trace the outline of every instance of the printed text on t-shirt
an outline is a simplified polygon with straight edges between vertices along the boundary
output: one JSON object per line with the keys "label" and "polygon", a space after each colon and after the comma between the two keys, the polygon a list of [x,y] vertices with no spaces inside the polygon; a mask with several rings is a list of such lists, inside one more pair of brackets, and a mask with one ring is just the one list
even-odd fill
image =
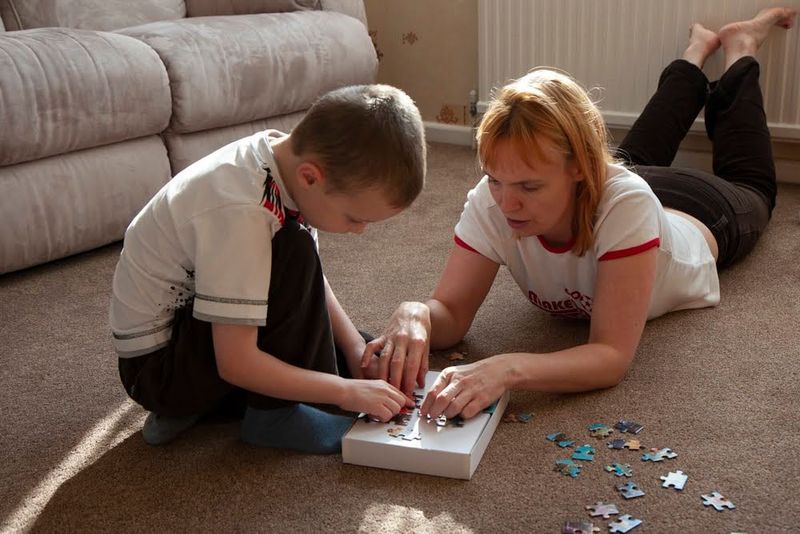
{"label": "printed text on t-shirt", "polygon": [[543,300],[532,290],[528,290],[528,297],[531,303],[543,310],[553,315],[564,317],[583,319],[590,319],[592,308],[592,297],[581,293],[580,291],[563,288],[568,298],[561,300]]}

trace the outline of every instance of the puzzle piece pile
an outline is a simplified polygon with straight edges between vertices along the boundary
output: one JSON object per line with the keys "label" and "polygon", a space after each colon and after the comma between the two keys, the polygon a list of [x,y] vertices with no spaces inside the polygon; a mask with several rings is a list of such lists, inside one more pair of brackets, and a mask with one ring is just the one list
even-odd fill
{"label": "puzzle piece pile", "polygon": [[[587,426],[589,436],[598,440],[608,439],[606,448],[615,451],[639,451],[644,449],[638,436],[644,428],[642,424],[626,420],[621,420],[612,426],[601,423],[593,423]],[[547,440],[555,444],[559,450],[572,449],[571,457],[556,459],[554,470],[567,477],[576,478],[580,475],[583,468],[595,461],[596,448],[589,443],[577,445],[578,440],[562,432],[554,432],[545,436]],[[605,519],[610,533],[626,533],[643,524],[643,520],[627,514],[622,514],[615,504],[600,501],[585,507],[591,517]],[[619,495],[626,500],[644,497],[646,492],[631,479],[634,470],[630,462],[620,461],[603,465],[604,470],[617,477],[623,478],[624,482],[614,486]],[[678,454],[668,447],[657,448],[653,447],[640,455],[640,460],[645,463],[658,463],[677,458]],[[735,504],[718,492],[714,491],[700,496],[705,507],[711,507],[720,512],[735,509]],[[668,472],[660,477],[662,487],[682,492],[690,477],[681,470]],[[562,528],[563,534],[590,534],[601,531],[592,521],[566,521]],[[622,437],[611,437],[615,432],[619,432]]]}

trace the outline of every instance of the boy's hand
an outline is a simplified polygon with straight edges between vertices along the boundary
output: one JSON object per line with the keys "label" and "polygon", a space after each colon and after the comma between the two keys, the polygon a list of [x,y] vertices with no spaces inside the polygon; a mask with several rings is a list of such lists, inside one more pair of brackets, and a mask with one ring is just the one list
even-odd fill
{"label": "boy's hand", "polygon": [[364,412],[385,423],[398,414],[403,407],[413,408],[415,404],[414,400],[406,396],[396,388],[382,380],[359,380],[353,379],[347,381],[348,386],[345,400],[339,405],[342,409],[355,412]]}
{"label": "boy's hand", "polygon": [[[430,310],[426,304],[418,302],[403,302],[394,312],[384,333],[379,337],[367,344],[362,357],[361,366],[366,375],[386,380],[394,386],[401,389],[407,396],[412,397],[415,386],[424,387],[426,374],[428,370],[429,342],[431,325],[430,320]],[[374,360],[378,351],[380,355],[376,367]],[[374,374],[376,368],[378,373]]]}

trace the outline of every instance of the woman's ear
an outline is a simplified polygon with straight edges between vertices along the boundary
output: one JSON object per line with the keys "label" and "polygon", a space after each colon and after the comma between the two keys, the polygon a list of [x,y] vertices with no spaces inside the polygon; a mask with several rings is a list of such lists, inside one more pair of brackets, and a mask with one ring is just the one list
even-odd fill
{"label": "woman's ear", "polygon": [[574,158],[570,157],[567,161],[567,171],[574,181],[577,182],[583,181],[585,178],[578,165]]}
{"label": "woman's ear", "polygon": [[303,188],[308,189],[315,185],[322,185],[325,180],[324,172],[322,170],[316,163],[309,161],[303,161],[298,166],[296,170],[298,181]]}

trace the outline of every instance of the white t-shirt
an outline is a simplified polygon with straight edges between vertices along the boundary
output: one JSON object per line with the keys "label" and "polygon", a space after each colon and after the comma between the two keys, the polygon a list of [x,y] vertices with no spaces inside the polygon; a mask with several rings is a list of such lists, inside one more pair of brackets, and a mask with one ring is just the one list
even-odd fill
{"label": "white t-shirt", "polygon": [[560,249],[551,246],[538,236],[516,238],[492,197],[486,176],[469,192],[461,218],[455,228],[455,240],[458,245],[476,251],[492,261],[506,266],[525,295],[536,306],[554,315],[587,319],[591,316],[598,262],[633,255],[657,247],[657,273],[648,313],[648,320],[674,310],[712,306],[719,303],[719,284],[715,261],[701,232],[687,220],[666,211],[648,185],[642,178],[622,166],[609,165],[608,178],[595,218],[595,239],[592,247],[582,258],[570,251],[571,245]]}
{"label": "white t-shirt", "polygon": [[294,212],[298,208],[287,193],[268,140],[286,135],[271,129],[226,145],[183,170],[164,186],[131,222],[125,234],[124,246],[114,275],[110,317],[114,346],[120,357],[133,357],[151,352],[168,344],[175,311],[194,298],[193,317],[211,322],[262,326],[266,324],[267,304],[271,271],[272,239],[284,224],[285,209]]}

